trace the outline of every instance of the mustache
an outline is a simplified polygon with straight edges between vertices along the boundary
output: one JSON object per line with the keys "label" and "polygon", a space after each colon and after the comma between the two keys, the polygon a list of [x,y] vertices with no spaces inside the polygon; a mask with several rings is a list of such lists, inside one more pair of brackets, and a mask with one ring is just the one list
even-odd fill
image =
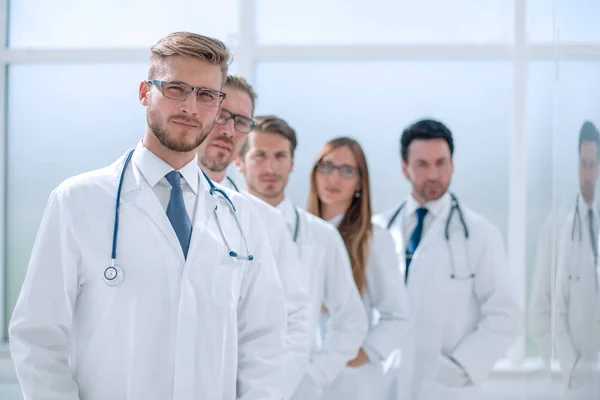
{"label": "mustache", "polygon": [[437,180],[429,180],[424,183],[427,185],[441,185],[442,183],[441,181]]}
{"label": "mustache", "polygon": [[279,180],[282,180],[283,178],[281,175],[269,173],[267,173],[259,175],[259,178],[275,178]]}
{"label": "mustache", "polygon": [[221,142],[231,145],[233,147],[234,144],[233,139],[233,138],[225,136],[223,136],[212,140],[212,143],[216,143]]}
{"label": "mustache", "polygon": [[179,114],[181,115],[174,115],[169,117],[170,120],[175,119],[176,119],[187,122],[197,125],[201,125],[200,121],[194,118],[188,117],[190,116]]}

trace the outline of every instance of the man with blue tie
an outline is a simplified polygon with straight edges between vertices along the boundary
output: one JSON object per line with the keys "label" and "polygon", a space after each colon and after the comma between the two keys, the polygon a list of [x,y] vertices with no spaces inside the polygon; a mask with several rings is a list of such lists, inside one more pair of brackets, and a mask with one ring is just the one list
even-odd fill
{"label": "man with blue tie", "polygon": [[406,257],[405,282],[408,280],[408,276],[411,260],[412,262],[412,257],[416,250],[421,239],[422,234],[423,230],[423,225],[426,214],[427,216],[428,209],[423,207],[418,207],[415,211],[417,218],[417,224],[410,237],[407,246],[405,253]]}
{"label": "man with blue tie", "polygon": [[159,40],[151,49],[148,73],[138,85],[138,100],[145,109],[146,125],[138,144],[110,165],[66,179],[52,191],[42,217],[25,279],[9,324],[10,351],[24,399],[99,400],[111,399],[176,400],[186,399],[203,400],[241,399],[282,400],[284,372],[290,361],[285,339],[287,330],[286,299],[261,217],[248,199],[235,193],[218,192],[210,179],[198,168],[196,149],[206,140],[226,98],[223,89],[232,55],[220,40],[188,32],[175,32]]}
{"label": "man with blue tie", "polygon": [[[397,399],[430,400],[481,399],[480,384],[522,332],[522,313],[510,289],[512,283],[500,231],[483,217],[465,206],[448,189],[453,172],[453,158],[454,144],[451,132],[442,122],[426,119],[410,125],[403,133],[401,140],[402,172],[411,183],[412,193],[404,202],[385,212],[374,216],[374,222],[390,230],[396,242],[396,250],[405,268],[404,272],[414,324],[411,351],[403,351],[403,363],[397,384]],[[412,385],[412,394],[408,397],[406,388]]]}

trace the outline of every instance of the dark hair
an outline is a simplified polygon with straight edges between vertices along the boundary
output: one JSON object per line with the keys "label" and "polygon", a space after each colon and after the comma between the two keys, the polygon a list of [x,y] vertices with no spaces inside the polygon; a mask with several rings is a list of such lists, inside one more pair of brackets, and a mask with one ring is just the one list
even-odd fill
{"label": "dark hair", "polygon": [[405,129],[401,137],[400,144],[402,161],[407,162],[409,146],[413,140],[422,139],[422,140],[443,139],[447,142],[452,157],[454,151],[454,145],[451,131],[441,122],[431,119],[423,119],[412,124]]}
{"label": "dark hair", "polygon": [[600,133],[597,128],[593,123],[589,121],[585,121],[580,130],[579,143],[579,151],[580,153],[583,142],[589,141],[597,143],[598,155],[600,160]]}
{"label": "dark hair", "polygon": [[[297,139],[295,130],[284,120],[274,115],[269,115],[267,116],[256,116],[254,119],[257,124],[253,130],[253,131],[271,133],[277,134],[287,139],[290,143],[290,147],[292,158],[297,146]],[[246,140],[240,151],[239,155],[243,158],[247,152],[249,148],[248,140]]]}

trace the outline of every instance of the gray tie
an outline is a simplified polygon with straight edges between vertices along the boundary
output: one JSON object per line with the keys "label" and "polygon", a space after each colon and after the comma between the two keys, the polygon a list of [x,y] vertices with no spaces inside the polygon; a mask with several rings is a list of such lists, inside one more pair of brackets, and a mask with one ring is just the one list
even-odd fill
{"label": "gray tie", "polygon": [[595,262],[597,261],[598,254],[597,247],[597,242],[598,238],[596,236],[594,222],[594,218],[592,209],[590,208],[588,211],[588,219],[589,225],[590,239],[593,253]]}
{"label": "gray tie", "polygon": [[184,204],[183,194],[180,182],[181,174],[176,171],[171,171],[165,176],[171,186],[170,199],[167,208],[166,213],[176,234],[181,246],[185,258],[187,259],[187,255],[190,243],[192,229],[192,225]]}

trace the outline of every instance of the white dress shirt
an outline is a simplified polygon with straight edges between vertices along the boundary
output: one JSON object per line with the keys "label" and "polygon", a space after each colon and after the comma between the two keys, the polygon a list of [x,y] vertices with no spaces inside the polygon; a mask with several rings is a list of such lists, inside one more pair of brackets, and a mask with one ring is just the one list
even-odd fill
{"label": "white dress shirt", "polygon": [[[170,198],[171,187],[165,176],[174,169],[168,164],[146,148],[140,141],[135,151],[137,155],[133,160],[134,163],[140,171],[142,175],[157,197],[160,203],[166,212]],[[198,179],[199,179],[197,159],[197,154],[193,160],[177,171],[182,175],[181,186],[183,193],[184,202],[190,221],[194,221],[197,194],[199,185]]]}
{"label": "white dress shirt", "polygon": [[404,252],[413,232],[417,225],[418,221],[416,210],[422,207],[428,210],[423,222],[423,230],[421,236],[421,240],[423,239],[436,219],[445,218],[448,216],[442,215],[444,209],[449,209],[447,206],[451,200],[450,194],[447,191],[443,196],[436,200],[428,202],[423,206],[422,206],[416,201],[412,195],[408,197],[406,204],[402,213],[401,214],[402,222],[403,242],[405,247],[403,250]]}

